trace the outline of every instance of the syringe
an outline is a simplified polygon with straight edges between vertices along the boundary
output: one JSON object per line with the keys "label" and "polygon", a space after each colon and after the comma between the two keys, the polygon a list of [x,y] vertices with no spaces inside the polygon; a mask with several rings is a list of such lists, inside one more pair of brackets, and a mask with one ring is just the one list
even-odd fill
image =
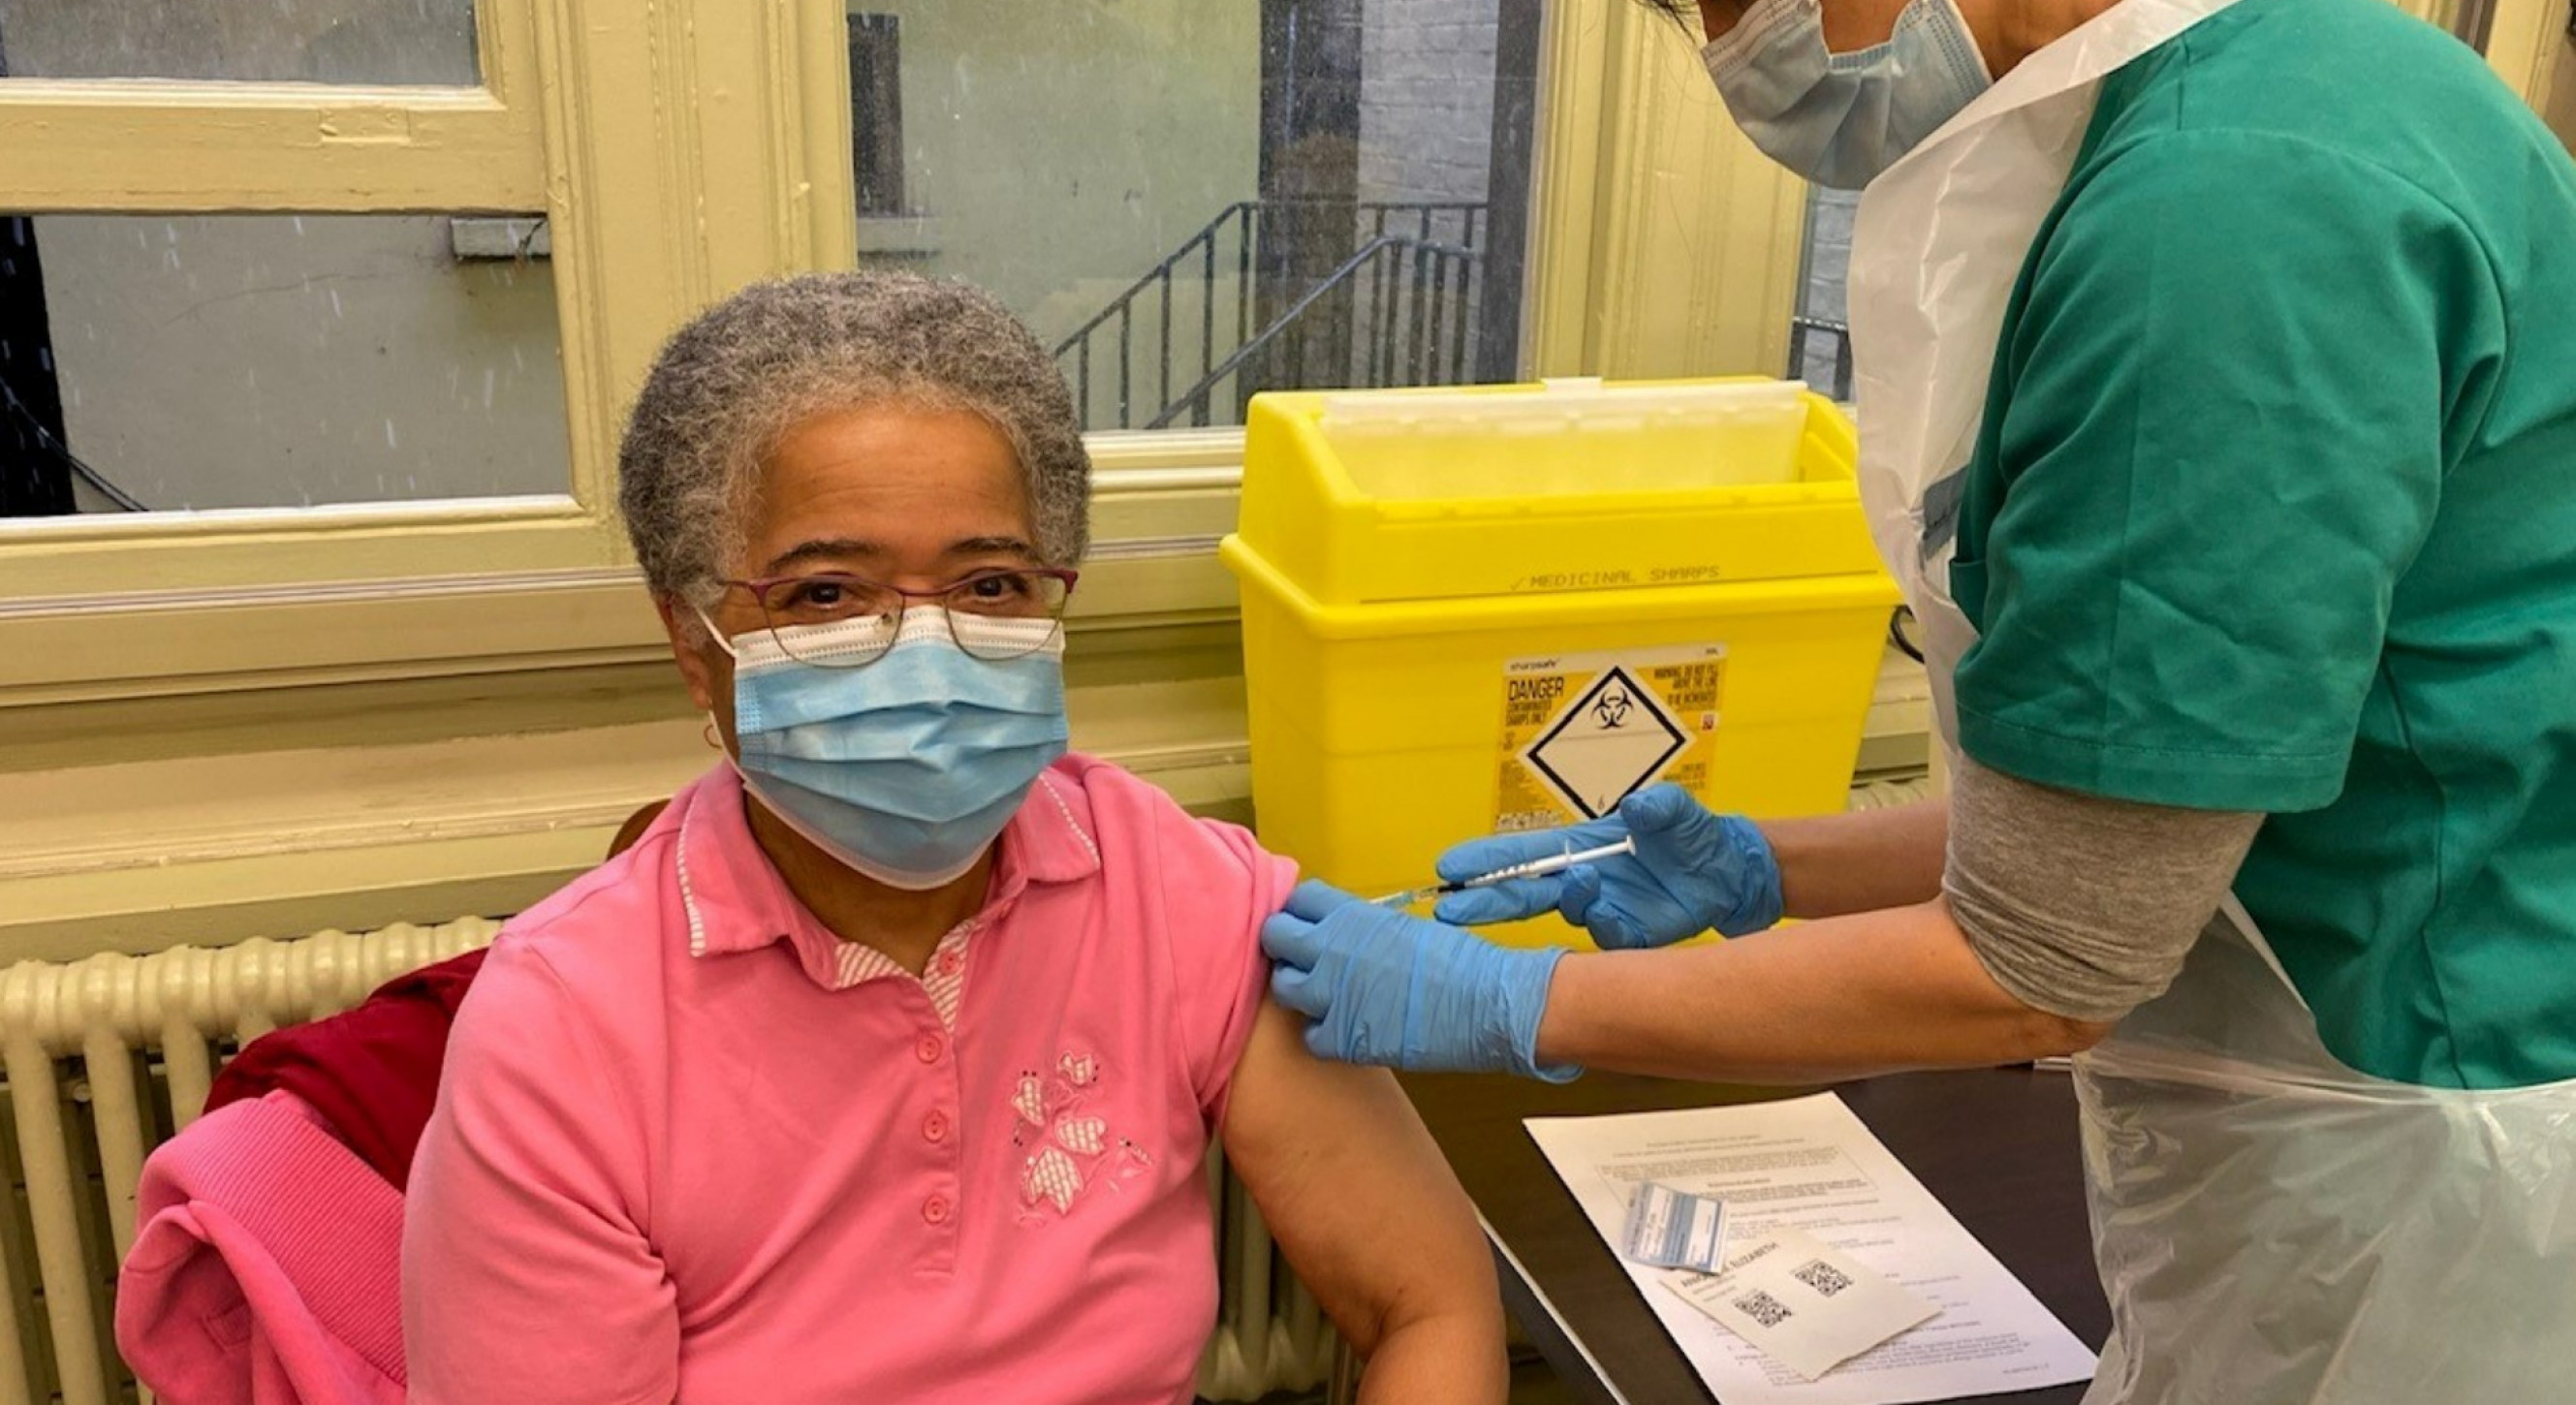
{"label": "syringe", "polygon": [[1504,867],[1463,881],[1437,883],[1373,899],[1373,905],[1392,908],[1405,908],[1419,902],[1468,890],[1492,886],[1515,880],[1551,876],[1577,866],[1636,852],[1632,836],[1604,846],[1543,857]]}

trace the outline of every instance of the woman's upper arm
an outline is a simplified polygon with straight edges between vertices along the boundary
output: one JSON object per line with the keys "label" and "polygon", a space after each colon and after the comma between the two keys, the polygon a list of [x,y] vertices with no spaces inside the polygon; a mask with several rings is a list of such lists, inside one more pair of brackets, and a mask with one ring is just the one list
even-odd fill
{"label": "woman's upper arm", "polygon": [[1393,1077],[1383,1070],[1320,1061],[1305,1050],[1299,1018],[1264,1000],[1234,1073],[1232,1096],[1221,1131],[1230,1166],[1243,1181],[1302,1279],[1363,1356],[1392,1328],[1420,1318],[1455,1312],[1493,1313],[1499,1334],[1499,1303],[1490,1257],[1471,1204]]}
{"label": "woman's upper arm", "polygon": [[1161,831],[1153,866],[1163,889],[1164,916],[1175,996],[1172,1007],[1182,1073],[1210,1128],[1223,1125],[1242,1054],[1267,996],[1269,968],[1259,945],[1260,925],[1282,907],[1298,876],[1294,863],[1264,851],[1249,832],[1226,823],[1191,818],[1163,799],[1159,802]]}
{"label": "woman's upper arm", "polygon": [[1501,1394],[1501,1317],[1492,1266],[1473,1208],[1390,1074],[1316,1060],[1302,1043],[1303,1022],[1267,999],[1269,967],[1259,948],[1259,928],[1283,903],[1296,878],[1295,865],[1261,850],[1250,834],[1231,826],[1178,817],[1159,850],[1177,987],[1176,1016],[1189,1085],[1291,1263],[1356,1349],[1374,1357],[1391,1332],[1436,1320],[1437,1328],[1409,1334],[1407,1350],[1372,1362],[1371,1380],[1409,1400],[1482,1399]]}
{"label": "woman's upper arm", "polygon": [[422,1139],[408,1193],[403,1259],[404,1322],[411,1398],[417,1405],[514,1400],[660,1405],[677,1394],[678,1327],[673,1287],[637,1215],[640,1135],[621,1124],[626,1103],[605,1078],[598,1048],[559,980],[540,955],[522,946],[497,949],[462,1008],[442,1076],[438,1106]]}

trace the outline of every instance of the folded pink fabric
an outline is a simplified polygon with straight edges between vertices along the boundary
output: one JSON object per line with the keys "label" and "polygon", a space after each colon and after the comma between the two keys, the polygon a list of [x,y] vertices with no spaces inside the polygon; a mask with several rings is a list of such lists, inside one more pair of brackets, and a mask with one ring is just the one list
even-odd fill
{"label": "folded pink fabric", "polygon": [[153,1154],[143,1171],[137,1212],[140,1228],[119,1280],[115,1324],[119,1350],[144,1384],[170,1405],[401,1405],[407,1392],[399,1309],[403,1195],[326,1128],[311,1108],[291,1093],[275,1092],[212,1111]]}

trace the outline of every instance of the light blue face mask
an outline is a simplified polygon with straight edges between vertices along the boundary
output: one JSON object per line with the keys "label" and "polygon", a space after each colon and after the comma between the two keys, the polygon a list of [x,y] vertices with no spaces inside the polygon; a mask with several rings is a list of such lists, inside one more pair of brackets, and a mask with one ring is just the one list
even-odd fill
{"label": "light blue face mask", "polygon": [[1789,170],[1822,187],[1859,190],[1992,86],[1983,58],[1953,0],[1914,0],[1901,12],[1888,42],[1848,54],[1831,54],[1824,43],[1819,0],[1757,0],[1730,32],[1703,48],[1703,60],[1732,116],[1759,149]]}
{"label": "light blue face mask", "polygon": [[[1055,621],[957,616],[952,627],[973,630],[980,650],[1029,646],[1026,654],[995,660],[971,656],[958,646],[946,611],[918,606],[906,611],[890,649],[878,621],[855,621],[787,630],[799,656],[790,656],[769,631],[736,636],[726,646],[736,659],[734,697],[738,767],[749,791],[791,828],[852,869],[888,886],[917,891],[940,887],[970,871],[1017,811],[1040,774],[1067,751],[1061,630]],[[826,667],[836,651],[876,653],[883,656],[858,667]]]}

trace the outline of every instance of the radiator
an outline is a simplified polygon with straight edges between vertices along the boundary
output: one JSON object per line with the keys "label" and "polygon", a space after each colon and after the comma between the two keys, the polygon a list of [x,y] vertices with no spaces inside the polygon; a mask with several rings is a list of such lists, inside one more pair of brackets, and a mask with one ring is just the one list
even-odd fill
{"label": "radiator", "polygon": [[[363,934],[325,932],[287,941],[254,940],[216,950],[177,948],[141,957],[103,953],[72,964],[21,963],[0,973],[0,1053],[11,1117],[0,1125],[0,1174],[21,1193],[0,1199],[0,1295],[15,1319],[0,1335],[0,1405],[100,1405],[148,1398],[115,1355],[111,1323],[115,1269],[136,1233],[136,1186],[146,1153],[195,1118],[221,1060],[262,1032],[343,1010],[392,977],[489,942],[499,924],[465,919],[431,928],[400,926]],[[1201,1392],[1214,1400],[1249,1400],[1274,1390],[1311,1388],[1326,1379],[1336,1343],[1314,1300],[1281,1261],[1249,1196],[1212,1154],[1206,1173],[1220,1228],[1220,1323],[1201,1360]]]}

